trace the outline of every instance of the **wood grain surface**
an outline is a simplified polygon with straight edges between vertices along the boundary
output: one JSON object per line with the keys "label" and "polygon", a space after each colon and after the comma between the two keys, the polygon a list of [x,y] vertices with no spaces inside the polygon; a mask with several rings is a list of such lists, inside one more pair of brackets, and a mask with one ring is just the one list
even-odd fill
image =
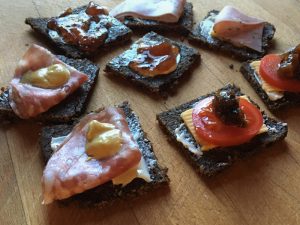
{"label": "wood grain surface", "polygon": [[[230,82],[235,82],[242,90],[266,109],[262,102],[238,71],[240,63],[222,55],[199,48],[203,60],[201,65],[194,71],[189,80],[179,86],[177,94],[165,100],[155,99],[130,85],[116,81],[105,76],[103,69],[108,60],[125,50],[130,45],[123,45],[103,54],[95,59],[101,68],[100,76],[90,103],[88,109],[94,109],[100,106],[115,104],[127,99],[139,116],[144,129],[152,141],[160,163],[169,168],[170,188],[156,191],[133,201],[121,202],[104,209],[84,209],[73,206],[64,207],[56,203],[46,206],[41,205],[42,197],[40,181],[44,165],[38,144],[39,125],[26,122],[0,128],[0,225],[33,225],[56,224],[62,225],[97,224],[147,225],[164,224],[182,225],[199,224],[253,224],[257,225],[272,224],[300,224],[300,125],[300,108],[289,109],[274,115],[289,124],[289,132],[286,140],[248,159],[235,163],[232,167],[215,177],[209,179],[201,177],[167,140],[157,123],[155,117],[156,113],[170,108],[221,87]],[[45,17],[57,15],[67,7],[76,7],[89,1],[45,0],[0,0],[0,86],[6,86],[12,77],[16,64],[31,43],[37,43],[48,47],[45,41],[38,38],[24,22],[26,17]],[[221,0],[208,1],[193,0],[194,8],[194,20],[199,21],[210,9],[220,9],[227,4],[235,6],[248,14],[262,18],[274,24],[277,29],[275,36],[275,52],[280,52],[300,42],[300,0],[252,0],[233,0],[229,1]],[[96,2],[112,7],[120,1],[97,0]],[[233,71],[229,67],[230,63],[234,65]]]}

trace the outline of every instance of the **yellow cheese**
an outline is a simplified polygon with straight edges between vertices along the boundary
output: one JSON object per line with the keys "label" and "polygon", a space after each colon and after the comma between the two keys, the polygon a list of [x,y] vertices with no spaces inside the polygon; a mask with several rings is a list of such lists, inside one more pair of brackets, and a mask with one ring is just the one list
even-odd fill
{"label": "yellow cheese", "polygon": [[283,90],[273,86],[268,83],[263,79],[259,73],[260,61],[261,60],[256,60],[258,61],[253,61],[250,65],[255,71],[258,76],[259,79],[261,83],[262,88],[266,93],[269,96],[270,100],[274,101],[279,99],[283,97],[284,95]]}
{"label": "yellow cheese", "polygon": [[137,177],[137,170],[138,166],[133,166],[135,167],[131,168],[122,174],[117,177],[113,178],[112,181],[114,185],[122,184],[124,186],[131,182],[133,179]]}
{"label": "yellow cheese", "polygon": [[113,184],[116,185],[121,184],[124,186],[130,183],[133,179],[138,178],[140,178],[146,181],[147,182],[151,182],[152,180],[150,176],[149,170],[145,160],[143,156],[142,157],[138,165],[135,166],[119,176],[112,179]]}
{"label": "yellow cheese", "polygon": [[[212,149],[218,147],[218,146],[208,142],[198,137],[197,133],[196,135],[196,130],[193,124],[192,117],[192,113],[193,109],[189,109],[181,113],[181,118],[183,119],[184,123],[196,141],[200,146],[201,144],[201,150],[203,151],[207,151]],[[264,123],[257,134],[260,134],[268,131],[268,129],[266,125]],[[250,100],[246,97],[248,96],[241,96],[241,98],[243,98],[249,101]]]}
{"label": "yellow cheese", "polygon": [[201,150],[204,151],[217,147],[216,145],[207,142],[207,141],[200,139],[196,133],[195,127],[194,127],[192,119],[192,113],[193,109],[189,109],[181,113],[181,117],[183,120],[188,129],[193,136],[197,143],[201,145]]}
{"label": "yellow cheese", "polygon": [[217,35],[214,30],[212,26],[212,28],[210,34],[212,37],[217,37]]}
{"label": "yellow cheese", "polygon": [[100,159],[106,158],[112,156],[118,152],[120,150],[121,146],[122,139],[121,138],[121,132],[118,128],[117,130],[113,124],[111,124],[98,122],[97,120],[92,120],[89,124],[88,126],[88,130],[86,136],[87,137],[86,150],[87,155],[88,155],[93,158]]}

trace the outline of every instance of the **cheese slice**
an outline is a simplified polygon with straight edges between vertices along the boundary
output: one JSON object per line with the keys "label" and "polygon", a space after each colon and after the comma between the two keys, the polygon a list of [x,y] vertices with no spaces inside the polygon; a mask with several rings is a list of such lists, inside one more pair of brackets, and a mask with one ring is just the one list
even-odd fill
{"label": "cheese slice", "polygon": [[[196,141],[201,147],[201,151],[207,151],[217,147],[219,147],[220,146],[211,143],[198,137],[197,133],[196,135],[196,130],[193,124],[192,117],[192,113],[193,109],[189,109],[181,113],[181,117],[184,122],[185,125],[188,129]],[[264,123],[258,132],[257,135],[268,131],[268,129],[266,125]],[[248,97],[246,96],[242,96],[239,98],[243,98],[249,101]]]}
{"label": "cheese slice", "polygon": [[177,141],[182,143],[185,148],[189,149],[190,152],[198,156],[201,156],[203,153],[200,148],[200,147],[196,141],[195,143],[195,139],[194,141],[192,136],[191,138],[188,132],[186,132],[186,128],[187,129],[184,123],[181,123],[180,126],[179,126],[175,129],[175,133]]}
{"label": "cheese slice", "polygon": [[124,173],[119,176],[112,179],[113,184],[115,185],[122,184],[122,186],[124,186],[128,184],[135,178],[140,178],[146,181],[147,182],[151,182],[152,180],[150,177],[150,175],[144,157],[142,157],[139,164],[137,166],[130,169]]}
{"label": "cheese slice", "polygon": [[[113,178],[112,181],[114,185],[122,184],[122,186],[124,186],[128,184],[135,178],[140,178],[146,181],[147,182],[151,182],[152,180],[145,160],[143,156],[142,156],[140,161],[139,164],[132,168],[128,170],[122,174],[117,177]],[[53,137],[51,140],[51,148],[53,151],[57,151],[57,150],[63,142],[67,136],[61,136],[59,137]]]}
{"label": "cheese slice", "polygon": [[253,68],[256,73],[258,77],[256,77],[260,84],[262,88],[266,93],[271,101],[275,101],[284,97],[284,91],[281,89],[273,86],[266,82],[261,76],[259,72],[260,62],[260,60],[255,61],[251,62],[250,66]]}

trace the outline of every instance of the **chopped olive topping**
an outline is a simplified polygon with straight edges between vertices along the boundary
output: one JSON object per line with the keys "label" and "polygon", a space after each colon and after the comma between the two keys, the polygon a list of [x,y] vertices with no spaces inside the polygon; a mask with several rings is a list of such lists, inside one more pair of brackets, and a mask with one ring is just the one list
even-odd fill
{"label": "chopped olive topping", "polygon": [[93,2],[89,2],[89,4],[86,10],[85,9],[85,13],[91,16],[97,16],[102,14],[104,15],[108,15],[109,13],[107,8],[106,7],[102,7],[98,5]]}
{"label": "chopped olive topping", "polygon": [[240,127],[245,127],[246,125],[246,121],[244,115],[239,106],[239,101],[235,94],[233,90],[220,90],[220,91],[216,93],[213,102],[213,108],[216,114],[221,120],[224,124],[228,125],[232,125]]}
{"label": "chopped olive topping", "polygon": [[300,55],[299,57],[300,51],[300,45],[297,45],[293,50],[282,55],[282,60],[279,65],[278,74],[280,76],[285,78],[294,79],[300,79]]}

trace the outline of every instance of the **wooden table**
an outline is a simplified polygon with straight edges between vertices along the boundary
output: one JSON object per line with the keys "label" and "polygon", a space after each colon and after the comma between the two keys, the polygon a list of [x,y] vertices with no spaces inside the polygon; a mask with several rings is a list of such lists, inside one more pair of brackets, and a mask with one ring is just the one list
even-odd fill
{"label": "wooden table", "polygon": [[[167,224],[256,224],[300,224],[300,194],[299,190],[300,180],[300,145],[299,108],[290,109],[275,116],[289,124],[289,133],[286,140],[250,158],[236,163],[229,169],[210,179],[199,176],[177,150],[167,142],[166,137],[157,124],[155,117],[156,113],[168,109],[186,101],[221,87],[228,82],[235,82],[265,109],[263,103],[238,71],[240,63],[215,53],[199,49],[203,60],[201,66],[195,70],[190,79],[178,88],[178,94],[166,100],[155,99],[131,86],[121,84],[104,76],[103,69],[107,61],[129,47],[123,45],[100,57],[97,62],[101,67],[100,77],[88,108],[93,109],[103,105],[109,105],[128,100],[139,116],[143,126],[154,146],[155,151],[161,163],[169,168],[170,190],[158,190],[134,201],[122,202],[104,209],[81,209],[73,206],[63,207],[55,203],[48,206],[41,205],[42,196],[40,183],[42,172],[44,166],[38,143],[39,125],[25,122],[2,128],[0,132],[0,225],[11,225],[76,224],[126,224],[130,225]],[[35,0],[30,1],[16,0],[0,0],[0,39],[0,86],[6,86],[11,79],[16,64],[31,43],[46,44],[42,40],[37,38],[24,22],[26,17],[44,17],[56,15],[69,6],[76,7],[89,1]],[[300,42],[300,2],[296,0],[265,0],[199,1],[193,0],[196,22],[212,9],[220,9],[227,4],[234,5],[248,14],[262,18],[274,24],[277,30],[275,36],[276,44],[275,51],[282,51]],[[120,2],[103,0],[98,2],[111,7]],[[229,69],[230,64],[234,64],[234,70]]]}

